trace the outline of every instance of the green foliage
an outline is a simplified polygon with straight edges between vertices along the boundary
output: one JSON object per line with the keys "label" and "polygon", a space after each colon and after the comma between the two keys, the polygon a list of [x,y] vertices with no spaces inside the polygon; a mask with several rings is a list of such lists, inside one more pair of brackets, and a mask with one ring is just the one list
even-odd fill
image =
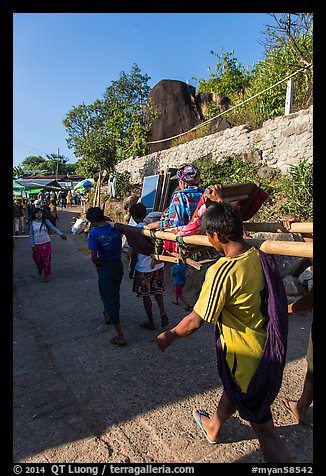
{"label": "green foliage", "polygon": [[305,221],[312,221],[313,217],[313,173],[312,164],[305,159],[302,159],[297,166],[291,166],[288,173],[283,176],[281,185],[282,193],[286,201],[281,206],[281,211],[287,216],[293,216],[298,217]]}
{"label": "green foliage", "polygon": [[[47,158],[46,162],[45,163],[46,170],[46,174],[53,175],[57,174],[55,173],[62,174],[66,174],[67,172],[67,166],[68,158],[64,157],[65,156],[56,154],[52,153],[52,154],[46,156]],[[70,168],[72,167],[71,165]]]}
{"label": "green foliage", "polygon": [[124,172],[115,174],[116,182],[116,189],[117,193],[115,198],[112,198],[108,195],[101,195],[101,201],[104,202],[108,200],[120,200],[128,196],[132,193],[131,174],[130,172],[126,171]]}
{"label": "green foliage", "polygon": [[80,173],[90,176],[102,169],[112,170],[114,165],[115,149],[114,138],[106,131],[106,109],[103,101],[97,100],[93,104],[89,105],[82,104],[77,107],[73,107],[63,122],[68,133],[67,143],[69,148],[73,148],[76,157],[82,157],[82,160],[78,161],[76,169]]}
{"label": "green foliage", "polygon": [[117,198],[116,196],[117,199],[121,199],[131,194],[132,189],[131,180],[131,173],[127,171],[124,171],[126,172],[116,174]]}
{"label": "green foliage", "polygon": [[257,182],[261,183],[262,188],[268,193],[274,193],[275,188],[271,180],[275,181],[276,176],[280,174],[276,171],[271,174],[268,180],[262,179],[259,175],[259,166],[249,161],[234,157],[230,157],[222,162],[217,163],[206,159],[199,159],[194,162],[201,172],[201,186],[205,187],[210,184],[219,184],[223,185],[235,183]]}
{"label": "green foliage", "polygon": [[233,55],[234,53],[234,49],[229,52],[223,52],[223,47],[220,55],[210,51],[210,54],[217,56],[217,61],[214,72],[209,74],[209,80],[199,79],[199,92],[215,92],[225,96],[231,97],[235,93],[241,92],[250,82],[250,74]]}
{"label": "green foliage", "polygon": [[23,168],[20,166],[14,166],[13,169],[13,178],[16,179],[20,177],[23,177]]}
{"label": "green foliage", "polygon": [[34,175],[36,173],[40,175],[55,175],[56,173],[61,174],[74,173],[76,168],[75,164],[68,164],[68,158],[63,155],[53,153],[46,156],[46,159],[42,156],[30,156],[23,160],[19,167],[14,167],[14,175],[18,173],[26,177],[30,175]]}
{"label": "green foliage", "polygon": [[23,171],[44,170],[46,169],[46,159],[42,156],[28,156],[23,160],[21,164],[20,164],[23,170]]}
{"label": "green foliage", "polygon": [[78,170],[91,175],[101,170],[113,171],[116,163],[132,155],[145,155],[147,151],[147,145],[148,129],[152,119],[151,109],[147,104],[147,99],[150,89],[147,83],[150,78],[147,74],[142,75],[138,66],[134,64],[129,75],[122,71],[118,80],[113,82],[106,90],[102,100],[96,100],[93,104],[87,105],[83,104],[72,109],[67,115],[63,122],[66,128],[68,135],[67,143],[69,148],[73,148],[76,156],[82,158],[78,165]]}
{"label": "green foliage", "polygon": [[[302,68],[307,68],[292,77],[294,85],[293,112],[306,108],[309,100],[311,100],[313,85],[312,70],[308,65],[313,62],[313,17],[311,13],[289,14],[283,14],[271,14],[275,24],[268,27],[264,33],[267,39],[266,44],[265,57],[251,68],[247,65],[247,70],[233,57],[234,51],[221,53],[221,55],[216,55],[217,61],[214,72],[210,74],[208,79],[199,79],[199,85],[198,92],[213,92],[228,96],[234,106],[241,103],[257,94],[257,97],[222,115],[234,125],[247,124],[253,128],[261,127],[263,122],[284,114],[287,81],[285,81],[269,90],[264,91]],[[209,108],[209,119],[220,113],[218,107],[212,103]],[[212,50],[209,54],[215,54]]]}

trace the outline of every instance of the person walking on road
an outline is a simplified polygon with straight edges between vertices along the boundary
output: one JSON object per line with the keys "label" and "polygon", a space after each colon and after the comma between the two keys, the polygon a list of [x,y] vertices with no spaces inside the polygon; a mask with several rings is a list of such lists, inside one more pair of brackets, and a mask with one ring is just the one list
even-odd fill
{"label": "person walking on road", "polygon": [[40,277],[43,272],[43,280],[47,282],[52,271],[51,264],[52,255],[51,246],[51,239],[48,233],[48,228],[60,236],[61,239],[66,240],[66,236],[45,217],[45,213],[43,209],[37,207],[32,211],[30,227],[30,238],[33,254],[33,259],[37,267]]}
{"label": "person walking on road", "polygon": [[[298,400],[294,400],[287,398],[283,398],[282,401],[285,406],[295,417],[298,424],[307,424],[307,413],[313,401],[313,322],[311,323],[310,333],[306,358],[307,364],[307,368],[302,390]],[[313,286],[307,292],[296,301],[288,305],[288,312],[290,315],[313,310]],[[291,223],[302,221],[296,217],[290,217],[283,221],[283,226],[290,231],[291,227]],[[305,233],[301,235],[305,242],[313,242],[313,235]]]}
{"label": "person walking on road", "polygon": [[25,216],[23,206],[20,200],[15,200],[13,203],[13,211],[14,227],[14,231],[15,235],[19,235],[19,233],[25,234],[24,233],[24,226]]}
{"label": "person walking on road", "polygon": [[[285,406],[295,417],[298,424],[307,424],[307,416],[308,410],[313,401],[313,324],[312,322],[310,331],[309,340],[306,358],[307,364],[307,368],[302,390],[301,394],[298,400],[294,400],[287,398],[282,398],[282,401]],[[313,309],[313,287],[305,294],[293,303],[289,304],[288,309],[289,314],[294,314],[307,311]]]}
{"label": "person walking on road", "polygon": [[179,299],[184,305],[186,311],[190,311],[191,308],[184,298],[183,289],[186,283],[186,271],[187,265],[182,262],[173,265],[171,271],[171,275],[173,278],[173,283],[175,296],[175,300],[171,302],[176,305],[179,305]]}
{"label": "person walking on road", "polygon": [[[168,325],[168,318],[165,310],[163,297],[164,287],[164,263],[155,264],[152,268],[152,257],[139,253],[133,248],[131,257],[129,277],[134,280],[132,290],[138,297],[142,296],[144,307],[148,320],[140,324],[142,328],[151,330],[155,329],[152,307],[151,295],[153,295],[158,305],[161,319],[161,326],[164,327]],[[129,211],[133,220],[138,224],[135,226],[142,228],[145,224],[144,220],[146,216],[146,206],[142,203],[137,203],[130,206]]]}
{"label": "person walking on road", "polygon": [[111,340],[112,344],[123,346],[127,344],[120,321],[120,290],[123,274],[123,266],[121,258],[122,248],[122,236],[121,232],[113,228],[105,219],[103,210],[99,207],[90,207],[86,213],[86,219],[91,223],[93,227],[90,231],[88,239],[88,247],[91,252],[91,259],[96,267],[98,274],[98,283],[100,295],[104,308],[103,314],[107,325],[113,324],[117,333]]}
{"label": "person walking on road", "polygon": [[56,225],[56,223],[59,219],[58,213],[57,211],[56,200],[51,200],[50,203],[49,208],[50,212],[50,216],[49,218],[51,222],[55,227]]}
{"label": "person walking on road", "polygon": [[222,426],[237,410],[242,418],[249,421],[258,438],[265,462],[272,463],[292,463],[292,457],[277,431],[274,425],[270,407],[280,388],[286,359],[288,322],[286,293],[273,256],[265,254],[247,244],[243,237],[243,225],[241,217],[237,210],[229,204],[221,202],[209,207],[200,219],[201,229],[206,232],[209,242],[218,251],[222,251],[224,255],[207,270],[200,294],[192,312],[182,319],[176,327],[157,336],[157,343],[160,350],[164,351],[178,338],[186,337],[196,331],[206,322],[214,324],[218,371],[223,385],[223,391],[215,413],[211,416],[205,411],[193,410],[193,417],[209,444],[217,444]]}

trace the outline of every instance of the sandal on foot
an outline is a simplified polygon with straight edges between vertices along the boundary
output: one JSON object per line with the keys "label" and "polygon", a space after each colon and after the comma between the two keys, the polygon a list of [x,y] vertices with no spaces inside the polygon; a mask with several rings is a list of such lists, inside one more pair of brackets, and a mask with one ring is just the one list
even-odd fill
{"label": "sandal on foot", "polygon": [[111,320],[108,314],[104,309],[103,311],[103,315],[105,319],[105,322],[108,326],[109,325],[111,324]]}
{"label": "sandal on foot", "polygon": [[204,416],[208,418],[210,418],[208,413],[204,411],[199,411],[197,415],[196,410],[193,410],[193,418],[200,428],[202,432],[209,444],[214,445],[218,443],[218,441],[214,441],[210,440],[205,429],[204,430],[203,424],[201,420],[202,416]]}
{"label": "sandal on foot", "polygon": [[124,346],[126,345],[126,341],[120,342],[118,342],[118,338],[119,337],[115,336],[111,338],[110,341],[112,344],[120,346]]}
{"label": "sandal on foot", "polygon": [[155,327],[154,323],[144,322],[140,324],[140,328],[141,327],[145,329],[153,330],[157,328]]}
{"label": "sandal on foot", "polygon": [[[292,407],[291,408],[290,401],[292,401],[287,398],[282,398],[282,402],[284,406],[296,419],[298,424],[302,424],[305,425],[306,423],[306,419],[301,417],[298,411],[297,414]],[[295,403],[297,402],[293,401],[291,402]]]}
{"label": "sandal on foot", "polygon": [[161,326],[164,327],[168,325],[168,319],[167,315],[164,315],[161,319]]}

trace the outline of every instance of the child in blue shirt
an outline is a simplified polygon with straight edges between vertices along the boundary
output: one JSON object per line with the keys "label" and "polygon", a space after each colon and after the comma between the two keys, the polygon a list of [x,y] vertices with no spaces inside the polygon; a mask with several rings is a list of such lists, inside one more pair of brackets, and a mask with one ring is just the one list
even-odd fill
{"label": "child in blue shirt", "polygon": [[171,275],[174,279],[173,281],[175,296],[175,301],[172,301],[173,304],[178,305],[179,305],[179,299],[181,300],[185,307],[186,312],[191,310],[191,308],[187,303],[184,298],[183,292],[183,288],[186,282],[186,273],[185,275],[187,265],[185,263],[181,262],[181,263],[173,265],[171,271]]}
{"label": "child in blue shirt", "polygon": [[98,283],[100,295],[104,307],[103,316],[104,314],[106,324],[110,325],[112,323],[117,333],[111,340],[112,344],[123,346],[127,344],[120,321],[120,290],[123,274],[123,266],[121,258],[122,246],[122,237],[121,232],[115,229],[106,221],[103,210],[99,207],[91,207],[87,210],[86,217],[93,227],[89,233],[88,242],[88,247],[91,252],[91,259],[96,267],[98,274]]}

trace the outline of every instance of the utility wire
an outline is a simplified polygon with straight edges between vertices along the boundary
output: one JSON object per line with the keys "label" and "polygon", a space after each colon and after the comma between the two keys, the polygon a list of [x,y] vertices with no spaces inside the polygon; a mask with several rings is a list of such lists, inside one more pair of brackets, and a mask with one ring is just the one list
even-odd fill
{"label": "utility wire", "polygon": [[174,136],[168,138],[155,141],[148,142],[148,144],[153,144],[162,142],[177,138],[195,130],[207,124],[213,120],[238,107],[248,102],[258,96],[271,89],[275,87],[294,76],[300,72],[312,66],[313,63],[311,63],[292,74],[279,81],[273,85],[258,93],[238,104],[215,116],[199,124],[191,129],[187,131]]}
{"label": "utility wire", "polygon": [[23,142],[19,140],[14,138],[15,139],[13,139],[16,144],[16,146],[21,148],[22,149],[28,150],[32,150],[43,153],[44,154],[48,155],[48,152],[43,151],[26,144]]}

